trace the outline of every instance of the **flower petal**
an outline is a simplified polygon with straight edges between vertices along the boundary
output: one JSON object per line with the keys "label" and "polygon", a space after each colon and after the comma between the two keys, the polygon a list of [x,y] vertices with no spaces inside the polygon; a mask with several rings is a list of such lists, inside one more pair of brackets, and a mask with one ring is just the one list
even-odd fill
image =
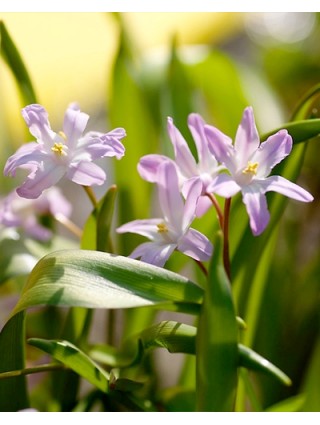
{"label": "flower petal", "polygon": [[280,162],[287,156],[289,155],[292,149],[292,139],[286,130],[281,130],[275,134],[271,136],[264,142],[260,146],[252,158],[252,162],[258,162],[257,177],[265,177],[269,175],[273,167]]}
{"label": "flower petal", "polygon": [[241,190],[241,188],[234,180],[230,175],[223,173],[221,174],[220,174],[208,185],[207,190],[208,193],[214,193],[226,198],[229,198],[233,196]]}
{"label": "flower petal", "polygon": [[193,138],[197,147],[198,157],[199,161],[198,162],[200,167],[202,171],[210,171],[210,173],[213,173],[214,169],[218,165],[216,160],[209,149],[208,144],[207,138],[204,130],[205,122],[200,115],[193,113],[188,116],[188,125],[193,136]]}
{"label": "flower petal", "polygon": [[196,215],[196,211],[199,198],[202,192],[202,188],[203,184],[200,178],[194,178],[191,185],[189,188],[185,203],[183,210],[182,225],[182,232],[186,231],[190,226]]}
{"label": "flower petal", "polygon": [[183,216],[184,204],[179,190],[177,170],[173,162],[166,161],[159,165],[158,180],[158,185],[159,201],[165,220],[177,233],[181,233]]}
{"label": "flower petal", "polygon": [[159,244],[152,242],[145,242],[137,247],[129,256],[131,258],[137,258],[141,257],[141,261],[160,267],[163,267],[170,256],[176,248],[176,244]]}
{"label": "flower petal", "polygon": [[124,155],[125,151],[125,147],[120,141],[121,138],[125,137],[125,131],[122,129],[117,129],[112,131],[105,134],[94,133],[92,132],[86,134],[81,141],[78,150],[81,155],[81,151],[85,151],[90,154],[92,160],[104,157],[115,157],[120,160]]}
{"label": "flower petal", "polygon": [[55,133],[51,129],[50,124],[48,120],[48,114],[44,107],[38,104],[31,104],[22,109],[22,115],[26,123],[29,128],[31,134],[40,142],[47,144],[51,144],[51,143],[55,136]]}
{"label": "flower petal", "polygon": [[266,197],[261,187],[257,185],[252,184],[247,186],[242,189],[243,199],[244,204],[245,204],[250,221],[250,226],[253,233],[256,236],[260,235],[265,229],[270,219],[270,215],[268,210]]}
{"label": "flower petal", "polygon": [[141,158],[138,164],[138,171],[141,177],[148,182],[157,183],[158,179],[158,171],[160,164],[166,161],[171,161],[173,164],[173,161],[169,158],[163,155],[153,154],[149,154],[151,155],[146,155]]}
{"label": "flower petal", "polygon": [[175,160],[181,172],[184,176],[188,178],[193,176],[197,174],[197,169],[196,162],[191,152],[187,143],[183,137],[178,129],[174,126],[172,118],[169,117],[167,123],[167,127],[170,138],[174,148],[175,154]]}
{"label": "flower petal", "polygon": [[280,176],[270,176],[262,181],[261,183],[263,186],[265,192],[272,191],[277,192],[283,195],[296,200],[303,202],[310,202],[314,199],[312,195],[307,191],[298,185]]}
{"label": "flower petal", "polygon": [[200,261],[208,261],[211,257],[213,251],[213,247],[211,243],[208,238],[198,231],[194,229],[190,228],[184,236],[180,240],[178,244],[177,250],[194,259]]}
{"label": "flower petal", "polygon": [[67,173],[67,178],[78,184],[86,186],[97,185],[102,185],[106,179],[106,175],[104,171],[97,165],[91,162],[82,161],[74,164],[70,164]]}
{"label": "flower petal", "polygon": [[75,109],[72,106],[67,109],[65,113],[63,126],[63,130],[67,138],[67,144],[70,149],[74,149],[78,141],[81,137],[89,119],[89,115],[80,111],[79,109]]}
{"label": "flower petal", "polygon": [[147,237],[152,240],[156,239],[158,232],[157,225],[164,221],[161,219],[156,218],[154,219],[134,220],[123,225],[117,228],[116,231],[118,233],[135,233]]}
{"label": "flower petal", "polygon": [[260,143],[259,135],[256,127],[252,107],[245,108],[241,122],[237,130],[234,147],[237,153],[237,158],[238,164],[240,168],[245,167],[253,154],[258,148]]}
{"label": "flower petal", "polygon": [[43,164],[43,167],[37,169],[32,171],[28,176],[25,182],[16,190],[19,196],[29,199],[35,199],[39,197],[44,190],[54,185],[62,178],[65,173],[65,166],[59,166],[54,162],[48,162],[48,161]]}
{"label": "flower petal", "polygon": [[231,173],[236,173],[236,165],[234,157],[235,153],[231,138],[230,138],[219,130],[213,126],[205,125],[205,133],[207,137],[209,149],[212,154],[216,159],[227,167]]}
{"label": "flower petal", "polygon": [[39,164],[46,158],[46,153],[43,152],[42,147],[39,143],[34,142],[30,142],[21,146],[13,155],[9,157],[5,165],[4,170],[4,175],[9,176],[15,176],[16,169],[20,167],[25,167],[29,165],[31,169],[35,166],[39,166]]}

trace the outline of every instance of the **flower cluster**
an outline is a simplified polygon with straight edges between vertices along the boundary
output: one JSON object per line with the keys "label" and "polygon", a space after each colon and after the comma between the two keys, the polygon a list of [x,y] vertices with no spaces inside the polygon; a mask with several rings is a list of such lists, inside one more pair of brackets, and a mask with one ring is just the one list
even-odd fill
{"label": "flower cluster", "polygon": [[[280,176],[269,176],[274,166],[283,160],[292,151],[292,138],[285,129],[269,137],[265,142],[261,143],[256,126],[252,108],[247,106],[237,131],[234,146],[231,139],[216,128],[206,124],[198,114],[189,114],[188,125],[194,139],[198,156],[197,164],[185,140],[173,123],[172,118],[168,118],[168,132],[174,149],[175,159],[173,160],[165,156],[153,154],[142,157],[138,165],[138,170],[142,178],[150,182],[157,183],[160,203],[165,219],[137,220],[118,227],[117,232],[134,232],[148,237],[152,242],[144,243],[135,249],[131,256],[156,265],[163,265],[175,248],[197,260],[204,261],[210,258],[212,250],[211,244],[205,236],[189,227],[194,217],[203,215],[212,203],[212,193],[229,199],[240,191],[249,217],[251,230],[255,236],[259,235],[265,230],[270,218],[265,194],[270,191],[274,191],[299,201],[308,202],[313,200],[312,195],[299,186]],[[185,198],[184,207],[181,195]]]}
{"label": "flower cluster", "polygon": [[[165,156],[153,154],[142,157],[138,165],[138,170],[142,178],[157,185],[162,217],[132,221],[117,228],[118,233],[132,232],[142,235],[152,240],[140,245],[131,253],[131,257],[162,267],[174,250],[178,250],[200,262],[210,260],[213,248],[207,237],[190,226],[196,216],[201,217],[215,201],[215,194],[229,199],[240,192],[248,214],[251,228],[254,235],[260,235],[265,229],[270,219],[267,205],[266,192],[274,191],[299,201],[309,202],[314,199],[306,190],[280,176],[270,175],[273,167],[284,159],[292,151],[292,139],[286,130],[281,130],[261,143],[256,127],[252,107],[246,107],[233,144],[231,139],[216,128],[207,124],[198,114],[189,114],[188,125],[197,149],[198,163],[194,158],[184,138],[174,124],[172,118],[168,118],[168,133],[174,149],[174,160]],[[21,197],[33,199],[38,198],[44,190],[56,184],[64,175],[75,183],[86,186],[101,185],[106,179],[105,172],[93,162],[99,158],[115,156],[118,160],[124,155],[125,149],[120,140],[126,136],[124,129],[118,128],[108,133],[89,132],[83,135],[89,116],[81,111],[75,104],[69,106],[65,114],[63,131],[56,133],[51,130],[46,110],[40,105],[34,104],[23,109],[22,114],[32,135],[38,140],[24,145],[8,159],[4,171],[5,175],[15,175],[16,169],[21,168],[30,170],[27,179],[16,191]],[[2,215],[2,222],[19,221],[8,207]]]}

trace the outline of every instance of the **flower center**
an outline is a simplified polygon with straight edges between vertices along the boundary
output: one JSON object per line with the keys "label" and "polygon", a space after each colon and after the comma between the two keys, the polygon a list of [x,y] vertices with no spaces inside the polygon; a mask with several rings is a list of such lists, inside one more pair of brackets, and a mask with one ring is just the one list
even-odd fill
{"label": "flower center", "polygon": [[62,143],[54,143],[53,147],[50,149],[56,154],[62,156],[66,156],[67,154],[67,152],[63,149],[65,149],[68,147]]}
{"label": "flower center", "polygon": [[159,233],[166,233],[168,232],[168,228],[166,224],[162,222],[162,223],[157,224],[158,232]]}
{"label": "flower center", "polygon": [[242,173],[248,175],[248,174],[252,175],[256,175],[259,164],[258,162],[254,162],[248,161],[247,167],[242,170]]}

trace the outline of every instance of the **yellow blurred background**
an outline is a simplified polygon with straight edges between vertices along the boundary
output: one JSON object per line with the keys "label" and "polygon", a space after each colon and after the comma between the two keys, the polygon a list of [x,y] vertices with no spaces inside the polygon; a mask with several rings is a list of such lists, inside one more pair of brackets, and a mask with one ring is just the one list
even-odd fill
{"label": "yellow blurred background", "polygon": [[[118,30],[115,19],[110,13],[91,12],[87,13],[0,13],[0,16],[23,58],[32,79],[39,101],[47,108],[54,123],[56,112],[60,121],[67,104],[72,101],[79,102],[82,109],[89,113],[97,105],[104,104],[108,88],[108,80],[118,42]],[[123,14],[123,18],[138,47],[143,51],[162,45],[168,45],[175,34],[180,43],[194,44],[211,41],[216,42],[229,36],[241,25],[242,13],[154,13],[128,12]],[[6,116],[8,107],[10,111],[7,119],[15,119],[16,126],[21,107],[14,82],[2,63],[0,68],[1,72],[0,86],[2,105]]]}

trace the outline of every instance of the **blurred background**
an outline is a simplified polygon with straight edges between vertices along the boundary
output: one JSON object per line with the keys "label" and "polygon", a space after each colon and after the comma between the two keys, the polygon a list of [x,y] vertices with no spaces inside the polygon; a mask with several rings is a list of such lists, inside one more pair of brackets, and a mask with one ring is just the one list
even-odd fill
{"label": "blurred background", "polygon": [[[137,218],[147,218],[157,206],[151,206],[145,201],[151,193],[150,185],[141,181],[136,169],[139,158],[144,154],[157,152],[172,155],[171,147],[166,131],[166,117],[170,115],[187,140],[192,143],[186,123],[188,113],[199,112],[211,123],[233,138],[245,106],[253,105],[260,134],[272,131],[290,120],[300,99],[314,86],[320,83],[320,21],[317,13],[33,13],[0,13],[0,16],[21,54],[28,70],[39,102],[48,110],[52,127],[57,131],[61,129],[64,111],[69,103],[75,101],[90,115],[89,128],[104,131],[119,126],[126,128],[128,136],[124,142],[127,150],[126,157],[114,167],[108,163],[108,183],[96,191],[99,197],[114,180],[119,186],[118,224]],[[285,371],[294,381],[293,387],[286,388],[263,376],[252,377],[262,408],[267,409],[289,399],[303,410],[320,410],[320,363],[319,322],[320,255],[319,196],[320,192],[319,141],[319,137],[309,141],[302,157],[300,145],[298,182],[315,196],[315,200],[310,206],[289,202],[277,229],[277,237],[264,264],[264,283],[260,288],[258,310],[254,313],[255,329],[247,342],[263,355]],[[24,105],[11,72],[2,61],[0,69],[0,134],[2,146],[1,167],[17,147],[30,139],[20,112]],[[258,279],[256,271],[244,271],[236,264],[240,257],[237,248],[246,218],[239,212],[238,224],[233,225],[232,253],[237,277],[234,288],[238,312],[250,322],[250,286]],[[124,235],[115,242],[119,253],[128,254],[140,239]],[[86,198],[73,215],[74,222],[82,226],[91,208]],[[83,193],[64,181],[63,188],[71,201],[76,202]],[[315,97],[304,118],[319,117],[319,100]],[[178,255],[167,266],[179,272],[186,264]],[[1,178],[2,195],[17,185],[16,181]],[[213,218],[198,224],[201,230],[214,228]],[[164,387],[175,377],[169,369]],[[253,251],[251,238],[248,243],[248,262]],[[264,252],[261,247],[261,258],[251,257],[257,267]]]}

